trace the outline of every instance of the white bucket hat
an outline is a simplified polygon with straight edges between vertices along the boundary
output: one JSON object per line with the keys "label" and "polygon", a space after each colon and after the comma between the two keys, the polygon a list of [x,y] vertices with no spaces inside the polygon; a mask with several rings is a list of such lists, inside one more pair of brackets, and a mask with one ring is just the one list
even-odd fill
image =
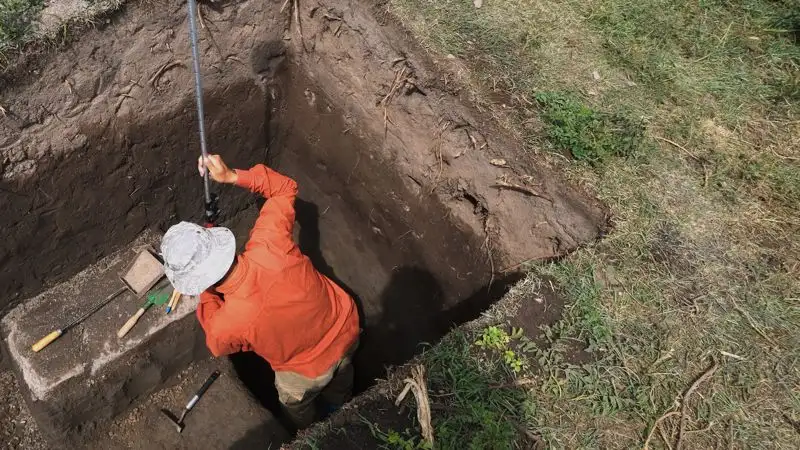
{"label": "white bucket hat", "polygon": [[236,248],[235,238],[232,232],[227,228],[221,227],[205,228],[189,222],[181,222],[169,228],[162,240],[161,249],[166,275],[176,290],[186,295],[198,295],[223,278],[230,268],[234,260]]}

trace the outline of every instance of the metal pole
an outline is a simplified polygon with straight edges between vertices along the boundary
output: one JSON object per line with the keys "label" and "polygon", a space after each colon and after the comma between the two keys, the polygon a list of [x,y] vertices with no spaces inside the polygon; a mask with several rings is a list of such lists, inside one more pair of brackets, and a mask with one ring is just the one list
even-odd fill
{"label": "metal pole", "polygon": [[[198,116],[199,131],[201,148],[201,153],[204,159],[208,156],[204,120],[203,95],[202,79],[200,69],[196,16],[197,18],[197,5],[196,0],[188,0],[189,18],[189,26],[195,84],[195,93]],[[209,185],[209,174],[206,168],[204,176],[204,192],[206,205],[210,204],[212,200]]]}

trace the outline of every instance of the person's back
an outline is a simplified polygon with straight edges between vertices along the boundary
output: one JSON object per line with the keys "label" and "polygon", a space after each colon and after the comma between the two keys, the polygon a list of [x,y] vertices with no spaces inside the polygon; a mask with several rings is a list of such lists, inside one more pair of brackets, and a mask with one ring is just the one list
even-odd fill
{"label": "person's back", "polygon": [[[298,426],[306,426],[313,418],[313,401],[320,394],[330,403],[337,405],[347,400],[352,386],[352,370],[350,359],[358,340],[358,316],[353,300],[343,289],[315,270],[309,259],[301,253],[292,238],[295,213],[293,208],[298,186],[294,181],[262,165],[258,165],[247,171],[231,172],[217,156],[206,162],[215,181],[234,183],[268,198],[252,231],[244,253],[228,263],[229,270],[211,283],[217,285],[201,293],[197,316],[206,333],[207,345],[214,355],[219,356],[241,351],[253,351],[268,361],[276,372],[276,385],[281,400]],[[179,291],[182,273],[171,270],[170,262],[187,258],[170,257],[170,240],[183,233],[195,239],[201,239],[204,233],[218,233],[217,229],[206,230],[190,224],[178,224],[168,232],[162,245],[168,275]],[[191,279],[190,288],[204,284]],[[188,263],[184,267],[195,268],[198,264]],[[229,239],[225,233],[226,252]],[[171,253],[188,253],[184,250]]]}

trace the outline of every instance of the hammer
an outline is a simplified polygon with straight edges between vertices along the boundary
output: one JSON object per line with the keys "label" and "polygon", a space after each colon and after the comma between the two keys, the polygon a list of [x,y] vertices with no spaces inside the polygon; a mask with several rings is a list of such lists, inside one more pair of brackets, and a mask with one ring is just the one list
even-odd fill
{"label": "hammer", "polygon": [[206,380],[204,383],[187,404],[179,418],[174,415],[167,409],[161,409],[161,411],[176,427],[178,433],[181,433],[185,425],[184,420],[187,414],[196,404],[208,389],[219,376],[220,372],[215,370]]}

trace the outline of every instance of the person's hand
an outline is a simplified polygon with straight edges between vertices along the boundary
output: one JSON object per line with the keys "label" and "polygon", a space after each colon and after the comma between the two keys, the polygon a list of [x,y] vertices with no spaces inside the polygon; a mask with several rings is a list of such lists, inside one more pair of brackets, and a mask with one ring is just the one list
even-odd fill
{"label": "person's hand", "polygon": [[209,171],[210,178],[215,181],[221,183],[233,184],[237,182],[238,177],[235,171],[230,169],[219,155],[208,155],[205,159],[201,156],[198,160],[198,170],[201,176],[205,176],[206,167]]}

